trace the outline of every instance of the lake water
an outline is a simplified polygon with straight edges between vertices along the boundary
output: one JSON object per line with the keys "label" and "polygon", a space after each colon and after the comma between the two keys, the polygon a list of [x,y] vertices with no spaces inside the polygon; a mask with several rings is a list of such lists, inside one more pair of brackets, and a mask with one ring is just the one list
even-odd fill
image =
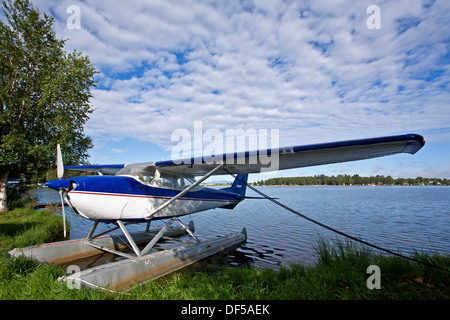
{"label": "lake water", "polygon": [[[366,241],[393,251],[409,254],[415,250],[427,252],[438,252],[445,255],[450,255],[450,187],[440,186],[379,186],[375,187],[347,186],[307,186],[285,187],[272,186],[257,188],[282,203],[324,224]],[[315,247],[319,236],[336,239],[342,237],[310,222],[286,210],[267,200],[246,199],[233,210],[217,209],[198,213],[180,218],[186,224],[191,220],[195,222],[196,234],[200,239],[207,239],[247,229],[248,239],[246,244],[234,251],[215,258],[214,263],[230,265],[249,264],[259,266],[276,268],[293,262],[312,263],[316,262]],[[93,222],[82,218],[66,206],[66,214],[71,224],[70,239],[86,238]],[[50,188],[38,188],[33,191],[42,202],[59,202],[59,194]],[[140,230],[145,228],[145,224],[133,226],[129,230]],[[152,222],[152,227],[162,226],[163,222]],[[257,196],[253,191],[249,190],[246,195]],[[108,226],[103,224],[101,230],[107,230]]]}

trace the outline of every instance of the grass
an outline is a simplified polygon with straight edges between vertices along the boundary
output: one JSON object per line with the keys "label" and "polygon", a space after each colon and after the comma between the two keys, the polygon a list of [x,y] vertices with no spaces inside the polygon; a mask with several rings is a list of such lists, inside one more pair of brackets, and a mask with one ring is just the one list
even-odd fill
{"label": "grass", "polygon": [[[313,266],[307,266],[300,264],[292,264],[279,270],[251,267],[225,268],[220,272],[211,274],[207,272],[177,273],[134,289],[131,293],[134,297],[141,299],[219,299],[278,300],[370,300],[374,299],[407,300],[434,300],[450,299],[450,273],[429,268],[411,261],[396,257],[379,255],[365,248],[351,242],[335,241],[326,241],[320,238],[317,245],[318,263]],[[367,280],[370,275],[366,273],[368,265],[379,265],[381,273],[381,289],[368,289]],[[415,258],[421,260],[450,269],[450,257],[445,258],[439,255],[431,255],[415,253]]]}
{"label": "grass", "polygon": [[[25,247],[31,245],[62,240],[63,228],[61,216],[53,214],[53,213],[47,210],[37,210],[27,207],[23,207],[19,208],[16,208],[10,211],[0,214],[0,247],[9,249]],[[67,220],[65,224],[69,224]]]}
{"label": "grass", "polygon": [[[112,299],[129,300],[269,300],[375,300],[419,300],[450,300],[450,273],[421,265],[398,257],[382,255],[352,242],[318,239],[316,247],[317,261],[315,265],[292,264],[277,270],[253,267],[225,267],[216,272],[206,269],[190,268],[147,283],[136,287],[124,294],[90,290],[85,288],[70,290],[64,282],[57,282],[58,278],[65,275],[65,270],[58,266],[38,263],[23,257],[14,259],[0,258],[0,299],[25,300],[29,299],[38,300],[46,299],[69,300],[108,300]],[[27,208],[18,208],[0,215],[0,253],[2,257],[9,249],[45,242],[61,240],[62,228],[61,217],[46,210],[35,210]],[[432,255],[416,252],[413,257],[450,270],[450,258],[436,254]],[[381,273],[381,289],[368,289],[367,280],[370,275],[366,272],[369,265],[378,265]]]}

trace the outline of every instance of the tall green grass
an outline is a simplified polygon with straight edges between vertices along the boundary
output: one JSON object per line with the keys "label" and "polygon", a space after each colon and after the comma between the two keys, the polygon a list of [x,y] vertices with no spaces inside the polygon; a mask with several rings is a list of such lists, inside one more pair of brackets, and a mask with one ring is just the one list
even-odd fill
{"label": "tall green grass", "polygon": [[[61,216],[53,213],[47,210],[37,210],[27,207],[22,207],[0,214],[0,247],[9,249],[26,247],[31,245],[62,240],[63,236],[63,225]],[[66,223],[70,229],[69,223],[66,218]]]}
{"label": "tall green grass", "polygon": [[[220,272],[212,274],[207,272],[177,273],[136,288],[131,292],[134,297],[140,299],[198,299],[305,300],[311,299],[318,300],[341,300],[348,299],[352,300],[383,299],[403,300],[432,299],[450,299],[450,273],[428,267],[397,257],[385,256],[351,242],[319,239],[316,248],[318,262],[312,266],[298,264],[282,267],[278,270],[253,267],[225,268]],[[380,267],[381,273],[381,289],[368,289],[367,280],[370,275],[366,272],[369,265],[376,265]],[[415,259],[426,261],[444,268],[450,269],[450,257],[415,253]]]}

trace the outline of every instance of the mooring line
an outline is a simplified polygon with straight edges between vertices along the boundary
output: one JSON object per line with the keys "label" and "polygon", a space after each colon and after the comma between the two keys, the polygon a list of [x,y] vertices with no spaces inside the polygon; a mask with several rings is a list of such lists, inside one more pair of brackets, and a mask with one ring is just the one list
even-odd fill
{"label": "mooring line", "polygon": [[224,167],[223,170],[242,183],[266,199],[271,201],[277,205],[313,223],[331,231],[338,234],[363,244],[388,253],[411,261],[433,268],[448,272],[450,272],[450,270],[422,261],[404,255],[390,250],[373,244],[355,237],[324,224],[301,213],[296,210],[289,207],[280,202],[273,198],[268,196],[247,183],[236,176],[230,172]]}

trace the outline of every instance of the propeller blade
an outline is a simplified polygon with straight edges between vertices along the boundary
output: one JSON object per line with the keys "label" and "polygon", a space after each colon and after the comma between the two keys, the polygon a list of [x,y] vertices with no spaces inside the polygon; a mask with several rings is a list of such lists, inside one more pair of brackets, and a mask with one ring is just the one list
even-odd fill
{"label": "propeller blade", "polygon": [[64,238],[66,238],[66,228],[65,211],[63,198],[63,194],[64,190],[62,189],[60,189],[59,192],[61,200],[62,210],[63,225],[64,233]]}
{"label": "propeller blade", "polygon": [[58,143],[57,148],[57,175],[58,179],[61,179],[63,177],[64,173],[64,168],[62,156],[60,145]]}

